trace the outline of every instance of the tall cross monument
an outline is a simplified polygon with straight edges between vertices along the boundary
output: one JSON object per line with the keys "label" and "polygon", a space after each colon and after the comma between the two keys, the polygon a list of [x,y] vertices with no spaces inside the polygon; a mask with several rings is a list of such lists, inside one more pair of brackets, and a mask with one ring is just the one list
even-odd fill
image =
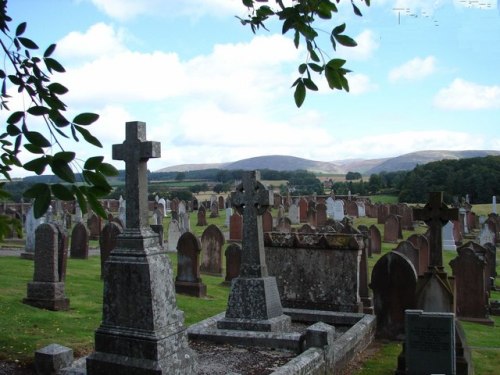
{"label": "tall cross monument", "polygon": [[147,184],[147,159],[160,157],[160,143],[146,141],[146,125],[142,122],[126,122],[126,141],[120,145],[113,145],[113,159],[124,160],[126,165],[126,229],[117,239],[117,246],[111,253],[104,266],[103,316],[101,324],[95,333],[95,351],[87,359],[87,371],[88,375],[101,374],[138,374],[142,375],[177,374],[189,374],[196,373],[196,358],[194,352],[188,347],[186,330],[183,324],[183,312],[177,309],[172,270],[166,254],[160,246],[158,235],[151,230],[148,225]]}
{"label": "tall cross monument", "polygon": [[290,317],[283,314],[275,277],[269,277],[265,261],[262,221],[262,215],[273,202],[273,192],[266,189],[260,181],[260,173],[256,170],[243,172],[242,182],[231,195],[231,201],[233,205],[243,216],[242,259],[241,258],[240,276],[234,279],[232,285],[225,317],[217,323],[218,329],[229,329],[263,331],[279,331],[289,327],[291,321]]}

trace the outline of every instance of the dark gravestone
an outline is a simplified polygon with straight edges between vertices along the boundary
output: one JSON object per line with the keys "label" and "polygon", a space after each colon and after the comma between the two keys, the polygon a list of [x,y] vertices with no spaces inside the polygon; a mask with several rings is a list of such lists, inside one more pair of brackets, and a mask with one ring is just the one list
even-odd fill
{"label": "dark gravestone", "polygon": [[95,351],[86,359],[87,375],[104,374],[196,374],[197,368],[195,353],[188,347],[187,336],[183,322],[183,313],[177,308],[173,275],[167,255],[160,247],[157,235],[149,228],[147,196],[147,159],[160,156],[160,142],[147,142],[145,122],[127,122],[126,127],[126,138],[122,145],[112,145],[113,160],[125,160],[125,186],[127,199],[126,210],[126,227],[118,239],[117,245],[105,263],[104,273],[103,315],[101,324],[95,334]]}
{"label": "dark gravestone", "polygon": [[71,237],[71,241],[70,254],[71,258],[80,259],[87,259],[89,252],[89,232],[86,227],[83,223],[79,222],[74,227],[72,231]]}
{"label": "dark gravestone", "polygon": [[307,214],[307,223],[312,226],[315,227],[316,227],[317,223],[316,216],[317,215],[316,208],[316,204],[314,201],[310,201],[308,205]]}
{"label": "dark gravestone", "polygon": [[389,214],[389,206],[384,204],[382,204],[378,206],[377,217],[377,224],[384,224]]}
{"label": "dark gravestone", "polygon": [[240,241],[242,240],[243,230],[243,219],[241,215],[237,212],[234,212],[232,216],[231,214],[230,220],[230,224],[229,239],[232,241]]}
{"label": "dark gravestone", "polygon": [[202,205],[201,205],[198,210],[197,215],[197,222],[196,226],[207,226],[206,214],[206,210],[204,206]]}
{"label": "dark gravestone", "polygon": [[401,241],[398,245],[393,251],[396,251],[406,256],[410,261],[413,265],[418,276],[419,275],[421,274],[420,266],[420,262],[419,251],[411,242],[404,240],[406,241]]}
{"label": "dark gravestone", "polygon": [[488,242],[483,245],[483,246],[487,251],[488,266],[489,270],[490,284],[490,289],[495,290],[496,290],[495,283],[496,275],[497,277],[496,266],[497,262],[496,257],[496,248],[494,244]]}
{"label": "dark gravestone", "polygon": [[308,203],[306,199],[302,197],[299,201],[298,203],[299,213],[299,217],[300,223],[304,223],[307,222]]}
{"label": "dark gravestone", "polygon": [[320,203],[316,205],[316,225],[319,227],[321,227],[325,225],[327,218],[327,208],[326,204],[322,203]]}
{"label": "dark gravestone", "polygon": [[206,297],[206,285],[202,283],[200,276],[199,265],[199,259],[201,248],[198,239],[190,232],[185,232],[179,239],[177,246],[177,275],[175,281],[175,288],[176,292],[197,297]]}
{"label": "dark gravestone", "polygon": [[218,203],[215,199],[211,204],[210,209],[210,218],[215,218],[219,217],[219,208]]}
{"label": "dark gravestone", "polygon": [[358,217],[359,215],[358,210],[358,206],[355,201],[346,201],[345,206],[345,210],[347,215],[353,217]]}
{"label": "dark gravestone", "polygon": [[291,231],[291,222],[289,218],[287,217],[282,217],[278,222],[277,231],[283,233],[290,233]]}
{"label": "dark gravestone", "polygon": [[456,374],[455,337],[455,331],[454,314],[450,313],[426,313],[421,310],[408,310],[406,313],[405,326],[405,362],[408,375],[433,374]]}
{"label": "dark gravestone", "polygon": [[369,228],[370,245],[372,254],[381,254],[381,234],[379,230],[375,225],[371,225]]}
{"label": "dark gravestone", "polygon": [[449,262],[455,279],[456,301],[456,316],[462,320],[471,321],[484,324],[493,325],[494,322],[489,318],[488,307],[487,280],[485,280],[485,269],[487,269],[487,263],[482,255],[473,248],[470,242],[457,249],[458,256]]}
{"label": "dark gravestone", "polygon": [[372,271],[370,287],[373,291],[374,311],[377,318],[377,336],[382,338],[395,339],[401,336],[404,332],[404,313],[406,309],[414,309],[416,304],[415,298],[415,294],[417,279],[417,275],[413,266],[406,256],[396,252],[389,252],[381,257],[374,266]]}
{"label": "dark gravestone", "polygon": [[117,223],[113,221],[106,223],[103,229],[99,238],[100,251],[101,269],[101,278],[105,277],[104,276],[104,265],[106,261],[110,255],[112,250],[116,248],[118,235],[119,235],[123,232],[123,228]]}
{"label": "dark gravestone", "polygon": [[230,285],[233,279],[238,278],[241,264],[241,248],[238,244],[234,243],[227,246],[225,253],[226,263],[226,275],[223,285]]}
{"label": "dark gravestone", "polygon": [[200,268],[200,272],[214,276],[223,276],[222,255],[222,247],[225,242],[224,236],[220,229],[215,225],[211,223],[204,231],[201,237],[202,260]]}
{"label": "dark gravestone", "polygon": [[282,307],[275,278],[268,275],[265,258],[262,225],[262,215],[273,202],[272,192],[266,189],[259,180],[261,175],[256,171],[244,171],[242,178],[242,182],[231,195],[231,201],[235,209],[243,213],[244,219],[240,276],[233,280],[228,302],[228,306],[224,318],[216,323],[219,329],[255,330],[260,331],[282,331],[290,326],[291,319],[282,313]]}
{"label": "dark gravestone", "polygon": [[427,271],[429,266],[429,260],[430,256],[429,251],[429,242],[427,237],[423,235],[419,234],[413,234],[408,237],[408,241],[412,243],[419,251],[419,275],[421,275]]}
{"label": "dark gravestone", "polygon": [[399,234],[399,220],[397,216],[392,214],[387,217],[385,222],[384,225],[384,242],[394,243],[398,242]]}
{"label": "dark gravestone", "polygon": [[69,309],[69,300],[65,295],[65,286],[64,282],[65,270],[65,260],[60,258],[66,254],[60,254],[60,247],[59,232],[56,226],[52,224],[45,223],[39,225],[35,232],[35,247],[34,270],[33,281],[28,283],[27,288],[27,298],[23,299],[23,303],[39,308],[57,311]]}
{"label": "dark gravestone", "polygon": [[412,231],[414,230],[413,219],[413,213],[412,208],[405,204],[400,206],[401,225],[402,229],[406,230],[410,230]]}
{"label": "dark gravestone", "polygon": [[90,239],[93,240],[98,240],[101,230],[101,218],[97,215],[93,213],[92,213],[88,219],[87,222],[87,226],[89,230],[90,234]]}
{"label": "dark gravestone", "polygon": [[272,232],[273,230],[273,218],[271,213],[268,209],[267,211],[263,213],[262,218],[262,226],[263,232]]}
{"label": "dark gravestone", "polygon": [[225,207],[224,197],[223,196],[219,196],[218,199],[218,208],[219,210],[223,210]]}

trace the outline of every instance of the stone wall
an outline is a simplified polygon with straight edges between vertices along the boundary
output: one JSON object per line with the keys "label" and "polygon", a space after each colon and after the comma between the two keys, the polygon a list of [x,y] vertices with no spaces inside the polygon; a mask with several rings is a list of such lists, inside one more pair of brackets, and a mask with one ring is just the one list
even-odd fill
{"label": "stone wall", "polygon": [[338,234],[311,234],[281,233],[274,232],[265,234],[265,250],[266,262],[270,276],[275,276],[283,307],[348,312],[362,312],[362,305],[359,294],[359,271],[360,259],[363,246],[363,239],[361,235]]}

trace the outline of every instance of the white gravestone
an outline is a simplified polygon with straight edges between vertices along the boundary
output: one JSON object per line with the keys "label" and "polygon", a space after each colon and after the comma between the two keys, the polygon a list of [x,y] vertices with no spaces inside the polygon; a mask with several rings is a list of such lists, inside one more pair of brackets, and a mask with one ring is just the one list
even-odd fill
{"label": "white gravestone", "polygon": [[334,201],[333,218],[334,220],[339,221],[343,220],[344,216],[344,202],[341,200],[336,200]]}
{"label": "white gravestone", "polygon": [[448,221],[447,224],[442,227],[442,246],[443,250],[450,251],[456,251],[457,248],[455,242],[453,231],[454,225],[452,221]]}

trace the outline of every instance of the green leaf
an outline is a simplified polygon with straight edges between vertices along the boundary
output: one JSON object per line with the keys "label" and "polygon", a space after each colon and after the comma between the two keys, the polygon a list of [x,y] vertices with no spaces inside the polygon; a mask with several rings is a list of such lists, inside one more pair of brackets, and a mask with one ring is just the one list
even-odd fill
{"label": "green leaf", "polygon": [[50,163],[52,171],[54,172],[54,174],[63,180],[70,183],[74,183],[75,181],[75,175],[66,161],[59,159],[53,159],[51,163]]}
{"label": "green leaf", "polygon": [[43,173],[48,163],[47,157],[43,156],[44,157],[37,158],[30,161],[24,164],[23,167],[25,170],[32,171],[39,175]]}
{"label": "green leaf", "polygon": [[18,37],[19,42],[26,48],[29,49],[37,49],[39,48],[37,44],[33,41],[30,39],[23,37]]}
{"label": "green leaf", "polygon": [[305,86],[303,80],[300,80],[296,86],[295,89],[294,96],[295,102],[297,107],[300,108],[304,101],[305,100],[306,92]]}
{"label": "green leaf", "polygon": [[104,189],[111,190],[111,187],[102,173],[98,172],[93,172],[89,170],[84,170],[83,173],[84,178],[90,185],[94,185],[100,188]]}
{"label": "green leaf", "polygon": [[33,205],[35,218],[37,218],[41,217],[46,213],[51,202],[51,193],[49,188],[48,185],[44,184],[46,188],[42,190],[41,191],[35,198]]}
{"label": "green leaf", "polygon": [[63,95],[69,91],[66,87],[61,84],[55,82],[53,83],[52,83],[47,86],[50,91],[54,93],[59,95]]}
{"label": "green leaf", "polygon": [[84,196],[80,188],[74,185],[72,186],[72,190],[77,199],[78,204],[83,214],[87,213],[87,204]]}
{"label": "green leaf", "polygon": [[322,73],[324,69],[325,68],[317,64],[313,63],[309,63],[308,66],[314,71],[318,73]]}
{"label": "green leaf", "polygon": [[27,140],[31,143],[35,145],[43,148],[44,147],[51,147],[51,144],[41,133],[32,131],[26,131],[28,132],[24,132],[24,134]]}
{"label": "green leaf", "polygon": [[21,22],[17,27],[15,33],[16,37],[20,36],[21,35],[25,32],[27,24],[26,22]]}
{"label": "green leaf", "polygon": [[24,112],[22,111],[18,111],[14,112],[8,117],[7,122],[9,124],[15,124],[21,120],[24,116]]}
{"label": "green leaf", "polygon": [[22,80],[22,79],[15,75],[9,75],[8,77],[11,82],[15,85],[22,85],[25,83]]}
{"label": "green leaf", "polygon": [[337,41],[339,43],[344,46],[348,47],[352,47],[357,46],[357,44],[355,40],[346,35],[336,35],[335,38]]}
{"label": "green leaf", "polygon": [[56,47],[56,44],[51,44],[45,51],[43,57],[46,58],[50,56],[51,56],[54,51]]}
{"label": "green leaf", "polygon": [[6,128],[6,130],[10,137],[11,136],[16,136],[20,134],[21,134],[21,130],[16,126],[12,124],[8,124]]}
{"label": "green leaf", "polygon": [[308,66],[304,63],[302,64],[300,64],[298,69],[300,74],[302,74],[306,71],[307,67]]}
{"label": "green leaf", "polygon": [[244,5],[249,8],[252,8],[253,6],[253,0],[242,0],[243,5]]}
{"label": "green leaf", "polygon": [[70,152],[62,151],[64,152],[59,152],[54,155],[53,156],[54,159],[57,159],[65,161],[67,163],[71,162],[75,157],[76,156],[75,152]]}
{"label": "green leaf", "polygon": [[74,200],[74,197],[71,191],[65,186],[61,184],[52,184],[51,187],[52,192],[55,197],[61,200],[68,201]]}
{"label": "green leaf", "polygon": [[312,80],[308,78],[304,78],[303,81],[307,89],[314,91],[318,91],[318,87],[316,85]]}
{"label": "green leaf", "polygon": [[44,153],[43,149],[30,143],[29,144],[25,144],[24,147],[30,152],[34,154],[44,154]]}
{"label": "green leaf", "polygon": [[77,125],[74,125],[74,127],[83,137],[87,142],[98,147],[102,148],[102,145],[99,140],[95,137],[87,130]]}
{"label": "green leaf", "polygon": [[89,125],[93,123],[98,120],[99,116],[98,114],[90,113],[81,113],[74,118],[72,122],[76,124],[84,126]]}
{"label": "green leaf", "polygon": [[66,72],[63,66],[56,60],[52,58],[48,57],[47,56],[44,60],[46,66],[50,73],[53,70],[60,73]]}
{"label": "green leaf", "polygon": [[300,34],[297,29],[294,34],[294,44],[296,48],[298,48],[300,43]]}
{"label": "green leaf", "polygon": [[106,163],[101,163],[97,169],[99,171],[104,175],[107,176],[118,176],[119,172],[118,171],[113,165]]}
{"label": "green leaf", "polygon": [[320,59],[317,54],[314,50],[310,50],[312,51],[309,51],[310,56],[312,60],[316,62],[320,62]]}
{"label": "green leaf", "polygon": [[362,14],[358,7],[352,2],[353,9],[354,13],[358,16],[362,16]]}
{"label": "green leaf", "polygon": [[327,63],[327,67],[335,69],[338,69],[342,67],[346,62],[346,60],[342,59],[332,59]]}
{"label": "green leaf", "polygon": [[339,74],[337,70],[328,66],[327,66],[325,70],[325,76],[329,85],[330,89],[337,89],[341,90],[342,89],[342,85],[341,83]]}
{"label": "green leaf", "polygon": [[107,214],[106,212],[100,203],[95,196],[95,195],[88,191],[86,195],[90,206],[95,213],[103,218],[107,218]]}
{"label": "green leaf", "polygon": [[99,167],[101,164],[104,158],[103,156],[95,156],[97,157],[92,157],[86,160],[85,164],[84,165],[84,169],[93,170]]}
{"label": "green leaf", "polygon": [[330,7],[327,3],[321,3],[318,5],[317,12],[318,16],[323,19],[331,19],[332,15],[332,11]]}
{"label": "green leaf", "polygon": [[49,189],[48,185],[44,183],[37,183],[35,184],[24,191],[23,196],[26,198],[36,198],[37,195],[42,194],[45,190]]}
{"label": "green leaf", "polygon": [[344,23],[342,24],[337,26],[333,29],[331,34],[334,35],[338,35],[344,32],[346,28],[346,24]]}
{"label": "green leaf", "polygon": [[48,107],[42,106],[33,106],[29,108],[28,108],[27,112],[32,115],[35,116],[41,116],[49,114],[50,110]]}

